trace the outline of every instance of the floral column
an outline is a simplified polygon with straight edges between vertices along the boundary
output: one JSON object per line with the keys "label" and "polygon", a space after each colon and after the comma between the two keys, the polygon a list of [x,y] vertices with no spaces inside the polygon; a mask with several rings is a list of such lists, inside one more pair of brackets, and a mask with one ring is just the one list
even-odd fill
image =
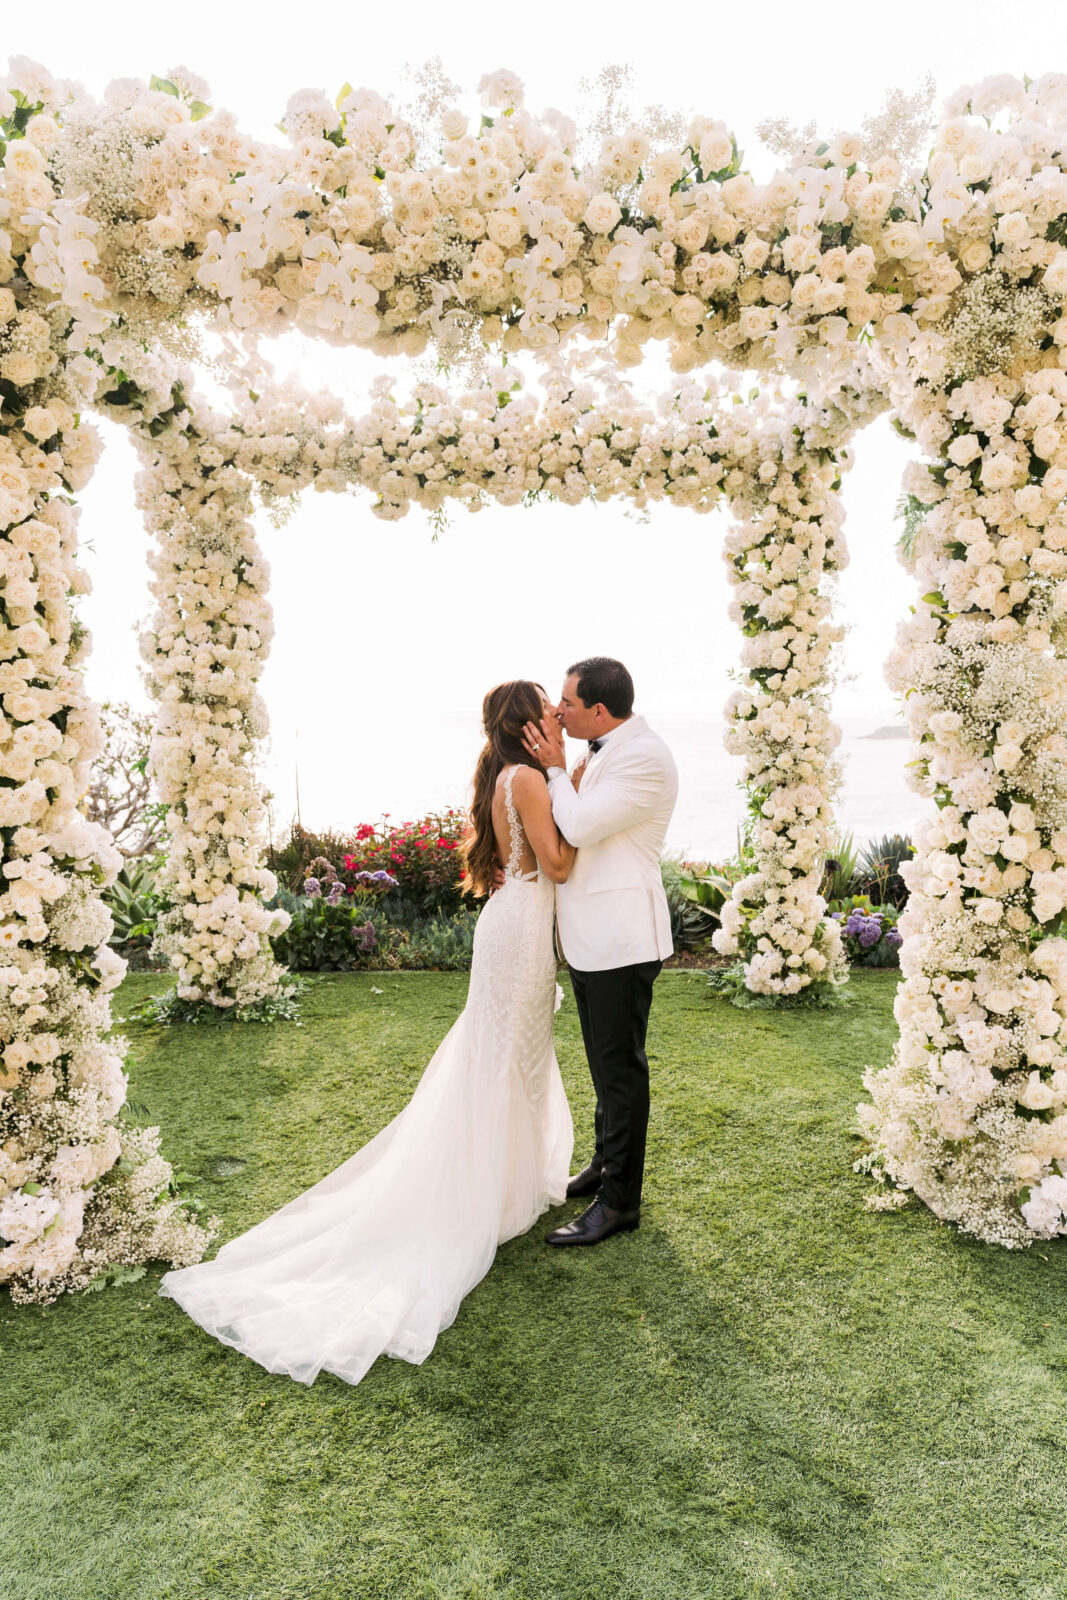
{"label": "floral column", "polygon": [[[916,837],[917,857],[902,868],[910,889],[895,1011],[902,1031],[890,1065],[863,1078],[873,1102],[860,1108],[872,1145],[864,1166],[919,1195],[937,1214],[984,1240],[1014,1247],[1067,1230],[1067,587],[1067,321],[1058,302],[1067,290],[1067,252],[1060,252],[1046,272],[1042,291],[1011,286],[998,349],[984,348],[996,323],[986,316],[967,333],[964,366],[959,329],[970,321],[966,306],[946,336],[946,354],[960,356],[952,376],[900,392],[902,418],[936,461],[911,473],[909,487],[929,507],[911,559],[923,594],[889,664],[890,682],[904,694],[917,757],[915,784],[938,808]],[[1007,285],[988,284],[971,293],[1001,296]]]}
{"label": "floral column", "polygon": [[[126,962],[107,946],[114,924],[99,891],[113,881],[122,860],[105,829],[87,820],[78,808],[102,742],[97,711],[85,693],[81,672],[90,639],[72,609],[72,598],[90,587],[77,561],[77,512],[70,495],[88,478],[100,444],[94,431],[76,420],[85,398],[61,359],[70,316],[45,303],[23,274],[11,273],[0,291],[0,369],[4,400],[0,423],[0,808],[3,883],[0,892],[0,1278],[17,1302],[46,1302],[105,1273],[139,1272],[153,1258],[179,1266],[199,1259],[212,1234],[194,1222],[175,1195],[171,1168],[159,1153],[159,1128],[137,1128],[124,1120],[126,1038],[111,1034],[110,995],[125,974]],[[21,241],[5,234],[13,253]]]}
{"label": "floral column", "polygon": [[149,762],[159,798],[168,804],[169,855],[162,879],[178,903],[162,918],[156,942],[178,972],[178,997],[243,1012],[286,993],[286,971],[273,958],[269,937],[288,926],[288,913],[263,906],[277,889],[275,875],[262,864],[265,847],[265,810],[252,766],[255,742],[267,732],[266,708],[255,686],[274,630],[266,592],[269,573],[250,522],[250,480],[233,463],[241,438],[174,379],[161,394],[156,359],[139,375],[137,353],[116,343],[105,351],[113,385],[98,398],[131,426],[143,467],[136,480],[137,503],[158,546],[149,559],[157,608],[140,642],[159,709]]}
{"label": "floral column", "polygon": [[832,648],[845,631],[833,623],[826,579],[847,564],[839,490],[841,470],[850,462],[845,443],[862,412],[871,413],[879,401],[852,389],[835,406],[809,407],[801,398],[781,416],[768,418],[755,438],[753,454],[725,480],[740,520],[726,539],[724,554],[734,593],[730,614],[743,630],[742,672],[747,682],[728,699],[726,748],[744,759],[755,869],[735,885],[712,942],[721,953],[740,956],[738,975],[747,991],[768,997],[829,999],[849,975],[838,922],[825,917],[826,903],[818,892],[832,827],[832,803],[840,781],[840,766],[833,753],[841,734],[830,717],[828,690]]}

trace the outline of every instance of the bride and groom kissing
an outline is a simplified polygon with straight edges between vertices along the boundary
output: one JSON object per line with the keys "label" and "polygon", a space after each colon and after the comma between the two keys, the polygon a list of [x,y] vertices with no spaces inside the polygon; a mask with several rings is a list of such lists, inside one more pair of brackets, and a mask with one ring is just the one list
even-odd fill
{"label": "bride and groom kissing", "polygon": [[[649,1099],[645,1038],[654,982],[673,945],[659,862],[677,794],[676,764],[664,742],[634,710],[630,672],[614,658],[591,657],[568,668],[558,706],[531,680],[496,685],[483,700],[484,745],[477,764],[464,859],[467,890],[486,899],[476,922],[467,1004],[436,1050],[405,1108],[341,1166],[199,1264],[164,1273],[159,1292],[175,1299],[204,1329],[269,1370],[311,1384],[322,1369],[357,1384],[381,1353],[421,1363],[490,1266],[500,1244],[528,1230],[545,1211],[571,1197],[594,1197],[581,1214],[545,1235],[552,1247],[590,1246],[639,1225]],[[574,1129],[553,1044],[553,1020],[563,996],[556,979],[557,954],[568,966],[596,1100],[593,1155],[584,1169],[570,1179]],[[564,733],[587,746],[573,770],[565,766]]]}

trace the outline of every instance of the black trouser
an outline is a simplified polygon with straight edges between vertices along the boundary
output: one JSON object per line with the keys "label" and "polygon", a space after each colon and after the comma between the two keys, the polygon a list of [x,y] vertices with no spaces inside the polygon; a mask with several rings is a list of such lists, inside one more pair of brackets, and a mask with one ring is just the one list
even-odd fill
{"label": "black trouser", "polygon": [[600,971],[581,971],[568,966],[596,1097],[594,1167],[601,1170],[600,1198],[611,1208],[636,1211],[640,1205],[649,1108],[649,1072],[645,1041],[654,982],[663,964],[657,960]]}

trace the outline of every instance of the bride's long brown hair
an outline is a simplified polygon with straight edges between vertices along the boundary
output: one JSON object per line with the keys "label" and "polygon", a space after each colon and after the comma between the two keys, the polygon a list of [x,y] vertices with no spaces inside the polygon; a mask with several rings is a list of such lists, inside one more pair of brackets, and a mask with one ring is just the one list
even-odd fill
{"label": "bride's long brown hair", "polygon": [[492,805],[497,779],[504,768],[513,765],[529,766],[543,775],[543,769],[523,745],[523,730],[525,722],[539,723],[544,715],[542,687],[531,680],[514,680],[497,685],[486,694],[483,703],[483,724],[486,742],[479,756],[474,776],[472,804],[470,810],[471,829],[461,848],[464,871],[463,892],[483,896],[491,891],[494,868],[500,866],[492,821]]}

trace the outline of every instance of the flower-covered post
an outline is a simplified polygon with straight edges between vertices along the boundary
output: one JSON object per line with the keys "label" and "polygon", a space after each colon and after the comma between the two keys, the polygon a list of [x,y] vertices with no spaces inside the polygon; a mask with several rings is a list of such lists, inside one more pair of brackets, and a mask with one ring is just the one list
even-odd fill
{"label": "flower-covered post", "polygon": [[1067,599],[1067,252],[1067,172],[1049,164],[1049,148],[1065,149],[1039,121],[1000,144],[984,119],[962,116],[949,127],[966,208],[959,223],[982,251],[936,341],[919,340],[904,326],[889,356],[900,417],[931,459],[911,469],[906,485],[924,513],[909,558],[922,593],[888,666],[889,681],[903,694],[915,750],[914,783],[938,808],[916,834],[916,858],[900,867],[911,894],[901,921],[903,980],[894,1005],[901,1032],[890,1066],[864,1076],[872,1101],[860,1108],[872,1145],[863,1164],[899,1187],[883,1204],[914,1190],[937,1214],[986,1241],[1014,1247],[1067,1230]]}
{"label": "flower-covered post", "polygon": [[[93,223],[71,211],[46,211],[45,154],[59,138],[58,124],[24,96],[15,106],[0,96],[0,127],[8,140],[0,215],[0,812],[0,1278],[17,1302],[48,1302],[105,1274],[139,1273],[154,1258],[180,1265],[199,1259],[211,1236],[177,1199],[170,1167],[159,1153],[159,1128],[137,1127],[124,1118],[126,1038],[111,1033],[110,995],[125,974],[126,962],[108,947],[113,920],[100,895],[122,865],[106,829],[87,820],[78,807],[102,742],[98,714],[85,692],[82,672],[90,640],[73,607],[90,582],[78,563],[76,490],[88,480],[101,441],[84,419],[91,366],[72,353],[95,326],[74,311],[76,284],[94,263]],[[70,306],[52,291],[72,285]]]}
{"label": "flower-covered post", "polygon": [[829,583],[847,564],[840,497],[841,473],[852,461],[847,441],[858,424],[882,405],[878,396],[864,388],[844,389],[835,405],[811,406],[802,398],[763,418],[751,452],[725,481],[737,520],[722,551],[734,591],[730,615],[742,628],[741,672],[745,681],[728,699],[726,748],[743,759],[749,806],[752,870],[734,885],[712,942],[720,953],[738,956],[737,969],[719,977],[724,986],[771,998],[831,1001],[849,974],[838,923],[828,916],[819,889],[832,830],[832,803],[840,783],[840,766],[833,753],[841,735],[830,715],[829,693],[834,647],[845,630],[833,620]]}
{"label": "flower-covered post", "polygon": [[248,1014],[286,994],[286,974],[271,952],[270,937],[288,926],[288,913],[262,904],[276,892],[276,877],[263,863],[266,842],[265,810],[253,766],[256,741],[267,732],[267,715],[257,686],[274,628],[267,593],[269,568],[257,544],[251,521],[251,482],[235,463],[242,436],[215,415],[191,389],[189,375],[177,380],[157,361],[115,341],[104,349],[108,365],[97,403],[129,424],[143,465],[136,481],[137,502],[157,543],[149,559],[156,610],[140,640],[150,690],[160,704],[148,763],[160,799],[167,803],[168,856],[161,877],[177,903],[161,920],[156,942],[176,970],[178,997]]}
{"label": "flower-covered post", "polygon": [[873,1103],[863,1108],[877,1170],[917,1193],[937,1214],[990,1241],[1014,1246],[1067,1228],[1067,648],[1067,373],[1058,365],[1060,346],[1051,342],[1031,369],[963,380],[933,394],[928,388],[904,414],[939,453],[922,498],[933,502],[916,541],[913,563],[923,594],[889,664],[890,681],[903,694],[917,758],[914,785],[934,798],[938,812],[916,832],[916,859],[900,866],[911,895],[901,919],[903,980],[894,1006],[902,1032],[890,1067],[864,1076]]}

